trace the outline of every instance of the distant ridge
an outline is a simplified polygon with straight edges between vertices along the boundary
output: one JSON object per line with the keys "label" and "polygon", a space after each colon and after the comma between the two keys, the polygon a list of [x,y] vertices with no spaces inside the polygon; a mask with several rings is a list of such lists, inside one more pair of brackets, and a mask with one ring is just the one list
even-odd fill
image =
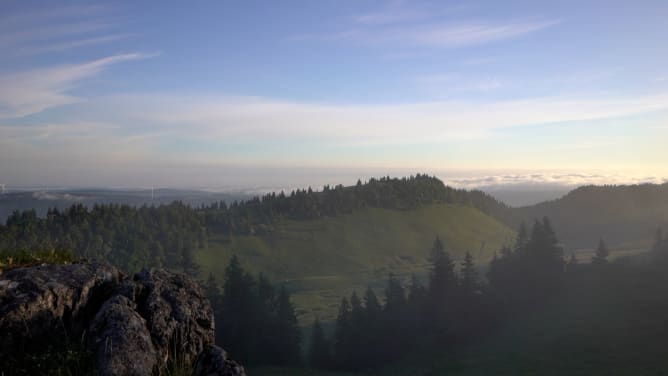
{"label": "distant ridge", "polygon": [[658,184],[647,183],[635,185],[609,185],[599,186],[589,185],[576,188],[560,198],[525,207],[510,209],[504,212],[492,214],[515,229],[521,221],[529,222],[545,216],[549,217],[561,239],[569,248],[593,248],[600,237],[604,238],[609,245],[650,242],[658,226],[668,230],[668,183]]}

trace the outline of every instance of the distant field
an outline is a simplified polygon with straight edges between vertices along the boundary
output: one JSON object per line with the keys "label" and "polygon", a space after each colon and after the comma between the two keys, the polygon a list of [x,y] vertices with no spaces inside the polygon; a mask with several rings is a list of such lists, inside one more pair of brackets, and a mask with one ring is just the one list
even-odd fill
{"label": "distant field", "polygon": [[[640,239],[635,241],[631,241],[621,244],[609,247],[610,249],[610,253],[609,260],[613,261],[620,258],[636,256],[647,252],[652,246],[652,239],[648,237],[645,239]],[[576,255],[576,259],[581,263],[586,263],[590,262],[595,253],[594,247],[589,249],[578,249],[573,251]],[[570,251],[567,251],[566,257],[567,261],[570,256]]]}
{"label": "distant field", "polygon": [[283,221],[276,224],[276,230],[268,236],[238,236],[212,238],[208,248],[197,253],[203,278],[213,272],[220,280],[231,256],[236,254],[245,268],[254,273],[263,272],[276,283],[285,283],[293,293],[293,300],[297,306],[300,322],[304,325],[310,324],[315,315],[327,322],[334,319],[340,299],[356,290],[360,293],[370,285],[380,293],[389,272],[408,279],[412,273],[423,277],[426,272],[428,255],[434,238],[439,235],[454,258],[461,260],[466,251],[470,251],[479,263],[487,262],[502,245],[513,243],[515,232],[498,221],[471,207],[456,205],[440,204],[407,211],[373,208],[367,208],[345,216],[306,221]]}

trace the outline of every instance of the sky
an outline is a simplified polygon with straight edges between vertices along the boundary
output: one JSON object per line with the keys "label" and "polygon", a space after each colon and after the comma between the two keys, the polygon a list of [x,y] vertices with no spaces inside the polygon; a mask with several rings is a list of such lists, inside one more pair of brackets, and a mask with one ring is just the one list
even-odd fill
{"label": "sky", "polygon": [[430,173],[463,187],[504,184],[613,184],[664,181],[668,176],[668,18],[668,1],[380,1],[358,0],[142,2],[49,1],[3,0],[0,4],[0,183],[12,186],[199,187],[308,185],[350,183],[361,177]]}

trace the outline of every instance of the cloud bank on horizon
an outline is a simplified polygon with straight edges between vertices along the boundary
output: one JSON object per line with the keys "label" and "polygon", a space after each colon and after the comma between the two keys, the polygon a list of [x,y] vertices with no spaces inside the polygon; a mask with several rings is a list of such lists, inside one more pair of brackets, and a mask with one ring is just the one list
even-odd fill
{"label": "cloud bank on horizon", "polygon": [[558,187],[566,189],[589,185],[618,185],[651,184],[661,184],[668,183],[668,178],[659,176],[645,175],[617,174],[573,173],[529,173],[527,174],[493,175],[470,177],[455,177],[446,179],[446,183],[456,187],[471,189],[483,188],[490,189],[501,187],[528,189],[538,187],[548,188],[549,187]]}
{"label": "cloud bank on horizon", "polygon": [[568,185],[661,182],[667,177],[668,101],[668,50],[661,47],[668,34],[668,5],[658,0],[635,5],[620,1],[606,8],[569,1],[557,4],[466,2],[446,6],[437,1],[318,2],[298,1],[291,4],[207,2],[166,7],[157,2],[73,2],[63,7],[40,1],[3,3],[0,8],[0,182],[17,185],[218,186],[238,182],[269,184],[282,174],[287,182],[317,181],[337,176],[346,168],[355,174],[448,171],[448,177],[468,170],[467,176],[452,182],[467,187],[519,183]]}

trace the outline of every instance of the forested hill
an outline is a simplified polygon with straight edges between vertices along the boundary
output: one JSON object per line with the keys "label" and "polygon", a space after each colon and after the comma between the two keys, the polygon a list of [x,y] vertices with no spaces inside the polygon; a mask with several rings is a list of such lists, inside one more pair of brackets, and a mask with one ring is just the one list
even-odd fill
{"label": "forested hill", "polygon": [[35,210],[14,211],[0,228],[0,253],[28,253],[37,251],[66,250],[74,251],[77,255],[93,259],[106,259],[125,270],[132,271],[147,265],[181,269],[192,274],[198,273],[194,255],[197,249],[208,247],[208,237],[217,236],[271,234],[278,220],[309,220],[346,214],[368,207],[398,210],[410,210],[434,204],[461,204],[478,208],[489,213],[504,207],[489,196],[481,192],[460,190],[447,187],[437,178],[424,175],[417,175],[408,178],[396,179],[387,178],[374,179],[349,187],[337,186],[333,187],[325,186],[322,191],[298,190],[289,194],[274,193],[246,201],[230,203],[218,202],[211,205],[194,208],[180,202],[155,207],[106,204],[89,207],[77,204],[63,210],[50,208],[45,217],[38,216]]}
{"label": "forested hill", "polygon": [[75,204],[81,204],[90,209],[95,205],[110,204],[126,205],[139,207],[143,205],[156,206],[169,204],[175,201],[180,201],[191,206],[196,207],[222,201],[231,202],[251,198],[252,195],[242,190],[237,191],[217,192],[199,190],[171,189],[158,188],[154,189],[69,188],[45,188],[36,190],[24,190],[16,189],[0,194],[0,223],[4,223],[9,216],[16,210],[20,211],[34,209],[39,217],[45,217],[48,210],[56,207],[62,209],[68,208]]}
{"label": "forested hill", "polygon": [[325,186],[322,190],[302,189],[288,193],[276,192],[244,201],[225,202],[221,201],[195,207],[179,202],[154,207],[111,204],[86,205],[76,204],[64,209],[49,209],[45,218],[33,210],[14,211],[0,228],[0,253],[57,249],[73,250],[79,255],[90,258],[104,258],[127,270],[134,270],[144,265],[150,265],[180,268],[195,272],[194,250],[207,246],[210,236],[253,235],[268,235],[274,231],[278,222],[285,220],[308,221],[347,214],[367,208],[389,209],[403,211],[439,204],[455,204],[475,208],[516,229],[521,222],[531,223],[536,219],[548,216],[568,249],[592,248],[601,236],[612,246],[641,241],[649,242],[658,227],[668,228],[668,185],[598,186],[581,187],[559,199],[521,208],[511,208],[483,192],[451,188],[435,177],[420,174],[404,178],[372,178],[352,186]]}
{"label": "forested hill", "polygon": [[358,181],[356,185],[347,187],[340,185],[323,187],[322,191],[315,191],[310,188],[293,191],[289,194],[282,192],[269,194],[246,201],[228,205],[223,202],[197,209],[204,215],[204,221],[209,228],[218,232],[229,234],[260,234],[272,231],[272,223],[277,219],[308,220],[345,214],[367,207],[403,210],[416,209],[426,205],[446,203],[467,205],[478,209],[487,214],[497,214],[501,218],[509,207],[483,192],[457,189],[444,185],[442,181],[434,177],[420,174],[406,178],[372,178],[366,183]]}
{"label": "forested hill", "polygon": [[549,217],[561,239],[568,248],[594,248],[597,240],[601,236],[609,245],[619,245],[645,241],[649,243],[653,237],[658,227],[668,229],[668,182],[661,185],[651,184],[616,186],[584,186],[576,189],[559,199],[521,208],[512,209],[498,218],[514,228],[522,221],[529,222],[536,218]]}

